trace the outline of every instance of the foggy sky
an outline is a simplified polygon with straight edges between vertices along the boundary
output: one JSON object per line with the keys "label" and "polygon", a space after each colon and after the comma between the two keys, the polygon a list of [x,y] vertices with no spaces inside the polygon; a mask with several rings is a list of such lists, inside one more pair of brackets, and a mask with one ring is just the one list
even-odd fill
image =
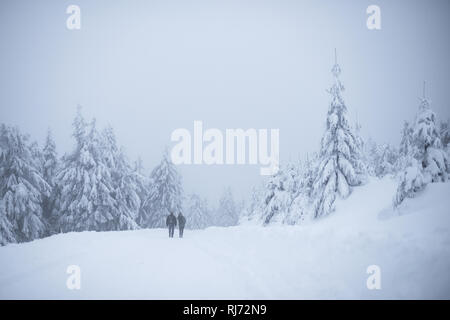
{"label": "foggy sky", "polygon": [[[141,155],[148,173],[159,162],[165,145],[171,146],[170,133],[177,128],[193,129],[193,120],[202,120],[205,128],[257,128],[280,128],[280,161],[284,163],[318,150],[330,97],[326,91],[332,84],[331,68],[336,47],[342,71],[341,79],[346,89],[344,96],[352,121],[360,120],[363,137],[371,136],[379,143],[398,144],[403,120],[413,120],[422,90],[422,81],[427,80],[427,94],[439,119],[450,118],[449,88],[450,80],[450,1],[334,1],[293,1],[281,0],[259,1],[225,0],[103,1],[95,0],[47,1],[1,0],[0,5],[0,122],[18,126],[42,144],[48,127],[52,129],[59,155],[72,150],[73,142],[71,124],[78,104],[82,105],[85,118],[96,117],[99,127],[109,124],[114,127],[118,140],[132,160]],[[186,192],[197,192],[215,202],[225,186],[231,186],[238,199],[247,196],[251,187],[260,181],[259,165],[230,166],[182,165],[180,169]],[[368,30],[366,26],[366,9],[371,3],[381,7],[381,30]],[[81,30],[66,29],[66,9],[71,3],[81,7]]]}

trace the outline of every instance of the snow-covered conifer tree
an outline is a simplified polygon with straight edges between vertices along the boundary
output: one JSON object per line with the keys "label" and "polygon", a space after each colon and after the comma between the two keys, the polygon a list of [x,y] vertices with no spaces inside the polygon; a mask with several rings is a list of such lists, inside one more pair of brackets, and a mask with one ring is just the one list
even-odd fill
{"label": "snow-covered conifer tree", "polygon": [[441,141],[444,149],[448,148],[450,141],[450,133],[449,124],[449,120],[445,121],[440,123],[440,131]]}
{"label": "snow-covered conifer tree", "polygon": [[2,246],[7,244],[8,243],[12,243],[17,242],[13,226],[8,219],[4,203],[2,199],[0,199],[0,245]]}
{"label": "snow-covered conifer tree", "polygon": [[181,211],[183,196],[183,192],[180,175],[171,161],[168,151],[165,149],[161,163],[155,168],[153,170],[150,176],[150,184],[147,198],[144,202],[139,215],[138,222],[141,227],[154,228],[158,228],[165,227],[165,220],[167,215],[172,212],[176,215]]}
{"label": "snow-covered conifer tree", "polygon": [[45,180],[49,185],[52,189],[51,195],[43,198],[43,216],[48,220],[53,228],[55,222],[52,216],[53,204],[55,197],[56,192],[55,187],[55,180],[57,172],[59,168],[59,163],[56,150],[56,146],[49,129],[47,133],[46,141],[42,152],[43,160],[43,176]]}
{"label": "snow-covered conifer tree", "polygon": [[120,230],[119,222],[114,214],[117,205],[114,196],[114,186],[110,169],[105,159],[101,136],[96,129],[95,120],[88,126],[82,117],[80,107],[74,122],[74,136],[76,140],[76,146],[74,151],[66,157],[62,169],[56,177],[56,184],[60,190],[55,206],[55,211],[59,213],[59,228],[62,232],[92,230],[97,231]]}
{"label": "snow-covered conifer tree", "polygon": [[384,144],[379,146],[378,145],[378,150],[379,154],[375,165],[375,172],[376,176],[380,177],[384,177],[385,175],[392,174],[396,173],[396,166],[398,158],[398,153],[395,148],[388,144]]}
{"label": "snow-covered conifer tree", "polygon": [[401,134],[401,140],[399,148],[398,156],[396,166],[396,171],[399,172],[403,170],[410,165],[411,161],[410,158],[412,155],[412,136],[413,130],[408,121],[404,121],[404,123]]}
{"label": "snow-covered conifer tree", "polygon": [[308,155],[307,154],[306,160],[303,166],[302,175],[302,184],[303,182],[302,188],[305,194],[309,197],[311,197],[313,191],[313,187],[315,179],[315,167],[314,163],[316,163],[317,159],[317,155],[315,152],[312,156]]}
{"label": "snow-covered conifer tree", "polygon": [[2,242],[15,241],[21,242],[36,239],[45,235],[47,231],[47,225],[42,213],[42,204],[43,196],[48,196],[50,192],[50,187],[42,176],[38,163],[33,157],[33,154],[37,154],[36,146],[30,145],[28,136],[20,133],[18,129],[6,126],[2,124],[0,128],[0,218],[2,237]]}
{"label": "snow-covered conifer tree", "polygon": [[281,166],[277,173],[271,176],[267,184],[263,202],[262,213],[262,221],[264,225],[275,222],[282,222],[285,216],[288,212],[294,196],[292,187],[294,185],[292,176],[288,173],[286,175],[286,168]]}
{"label": "snow-covered conifer tree", "polygon": [[408,121],[404,121],[404,123],[401,134],[401,140],[400,144],[399,151],[400,156],[406,156],[410,154],[411,154],[411,150],[412,138],[413,130]]}
{"label": "snow-covered conifer tree", "polygon": [[321,149],[319,155],[319,164],[316,178],[314,184],[314,217],[317,218],[331,212],[334,208],[334,203],[337,195],[343,198],[347,197],[351,192],[351,187],[360,185],[365,180],[365,172],[358,171],[364,167],[361,163],[361,151],[356,140],[355,135],[350,126],[347,117],[347,108],[341,94],[344,88],[339,79],[341,69],[336,60],[332,70],[334,79],[334,83],[329,91],[332,98],[329,107],[326,124],[326,130],[321,142]]}
{"label": "snow-covered conifer tree", "polygon": [[450,172],[450,164],[446,153],[443,148],[438,129],[436,125],[436,118],[435,114],[430,107],[430,101],[425,96],[425,88],[424,90],[424,94],[421,100],[418,113],[416,116],[413,132],[413,142],[416,150],[415,157],[422,165],[424,172],[431,181],[431,182],[442,181],[446,181],[448,173]]}
{"label": "snow-covered conifer tree", "polygon": [[212,224],[210,212],[209,212],[206,200],[202,199],[199,195],[195,194],[191,194],[187,200],[185,218],[186,216],[186,228],[191,229],[204,229]]}
{"label": "snow-covered conifer tree", "polygon": [[232,226],[237,225],[239,221],[239,217],[237,211],[236,205],[234,201],[232,193],[230,188],[226,188],[222,196],[219,201],[219,205],[216,212],[215,220],[215,224],[219,226]]}
{"label": "snow-covered conifer tree", "polygon": [[114,227],[120,230],[129,230],[138,228],[136,221],[141,205],[141,200],[139,196],[140,190],[143,184],[143,177],[134,171],[126,158],[123,150],[118,148],[115,135],[112,127],[108,127],[103,131],[102,138],[102,142],[103,156],[110,171],[112,182],[113,193],[112,195],[115,201],[115,207],[112,213],[115,218],[117,225]]}
{"label": "snow-covered conifer tree", "polygon": [[425,95],[425,82],[424,85],[423,95],[420,99],[419,113],[417,113],[411,137],[410,152],[406,156],[407,164],[399,179],[399,185],[393,203],[395,207],[399,206],[404,199],[414,197],[416,193],[425,188],[428,183],[433,182],[446,181],[450,170],[450,165],[447,153],[444,151],[441,140],[441,136],[436,127],[436,117],[430,106],[430,102]]}
{"label": "snow-covered conifer tree", "polygon": [[253,187],[250,196],[250,198],[244,212],[244,215],[241,217],[243,221],[254,221],[259,223],[261,218],[261,213],[263,210],[263,202],[265,190],[265,185],[261,183],[260,185]]}
{"label": "snow-covered conifer tree", "polygon": [[426,187],[427,182],[422,172],[422,167],[420,163],[410,154],[406,156],[407,165],[405,169],[401,173],[399,180],[399,184],[393,202],[394,207],[396,207],[406,198],[410,198],[414,197],[416,193],[422,190]]}

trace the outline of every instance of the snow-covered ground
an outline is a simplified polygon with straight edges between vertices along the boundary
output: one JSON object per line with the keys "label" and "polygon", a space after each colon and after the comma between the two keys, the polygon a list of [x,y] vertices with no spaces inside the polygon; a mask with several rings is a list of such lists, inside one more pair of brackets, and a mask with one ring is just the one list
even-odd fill
{"label": "snow-covered ground", "polygon": [[[389,178],[371,180],[367,185],[356,189],[348,200],[338,202],[336,212],[324,219],[304,226],[275,226],[271,227],[245,226],[226,228],[210,228],[199,231],[186,231],[184,239],[168,239],[166,230],[159,229],[122,232],[87,232],[62,234],[24,244],[11,244],[0,248],[0,299],[32,298],[83,299],[99,298],[150,299],[291,299],[314,298],[332,299],[425,298],[450,298],[450,183],[430,184],[418,198],[407,200],[396,214],[390,208],[396,184]],[[368,276],[366,270],[369,265],[378,265],[381,269],[381,290],[368,290],[366,284]],[[81,290],[68,290],[66,268],[70,265],[78,265],[81,269]]]}

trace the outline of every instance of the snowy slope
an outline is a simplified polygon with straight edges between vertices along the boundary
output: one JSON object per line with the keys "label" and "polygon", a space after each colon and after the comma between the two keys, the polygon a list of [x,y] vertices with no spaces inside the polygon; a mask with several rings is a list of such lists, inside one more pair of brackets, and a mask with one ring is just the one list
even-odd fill
{"label": "snowy slope", "polygon": [[[169,239],[163,229],[119,232],[90,232],[62,234],[24,244],[11,244],[0,248],[0,299],[26,298],[65,298],[185,299],[242,299],[361,298],[365,299],[392,298],[450,298],[450,183],[429,185],[420,197],[406,200],[397,214],[390,209],[396,182],[386,177],[382,180],[374,179],[365,186],[355,189],[350,198],[337,204],[337,211],[325,219],[303,226],[283,226],[269,227],[245,226],[225,228],[210,228],[200,231],[187,231],[184,239]],[[73,264],[81,266],[81,290],[69,290],[66,286],[66,267]],[[381,290],[368,290],[366,286],[367,267],[374,264],[381,267]]]}

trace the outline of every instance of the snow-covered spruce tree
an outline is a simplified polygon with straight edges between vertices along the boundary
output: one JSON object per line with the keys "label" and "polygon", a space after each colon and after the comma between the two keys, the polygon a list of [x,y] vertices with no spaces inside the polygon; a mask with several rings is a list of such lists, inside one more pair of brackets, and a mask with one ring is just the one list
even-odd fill
{"label": "snow-covered spruce tree", "polygon": [[365,145],[365,152],[367,155],[367,171],[368,175],[372,176],[376,176],[376,172],[375,174],[378,158],[379,160],[379,148],[377,144],[373,139],[369,137],[367,142]]}
{"label": "snow-covered spruce tree", "polygon": [[118,148],[115,135],[112,127],[107,127],[102,133],[102,144],[103,156],[111,175],[113,192],[112,195],[115,201],[114,211],[112,213],[117,223],[116,228],[119,230],[130,230],[139,228],[136,221],[141,205],[141,199],[139,195],[144,183],[144,178],[133,169],[126,158],[123,150]]}
{"label": "snow-covered spruce tree", "polygon": [[445,121],[440,123],[440,131],[441,141],[444,149],[447,149],[449,146],[450,141],[450,137],[449,120]]}
{"label": "snow-covered spruce tree", "polygon": [[96,128],[95,120],[88,126],[82,117],[80,107],[77,114],[73,123],[76,142],[75,150],[65,158],[62,169],[56,177],[56,184],[60,190],[55,206],[55,210],[59,215],[58,223],[60,231],[64,232],[89,230],[98,231],[119,230],[121,225],[114,214],[117,204],[113,196],[114,192],[114,187],[110,170],[104,158],[101,137]]}
{"label": "snow-covered spruce tree", "polygon": [[315,152],[312,156],[308,155],[307,156],[306,160],[303,166],[302,175],[302,180],[301,178],[303,192],[309,197],[311,197],[313,190],[314,183],[316,174],[315,170],[316,168],[314,164],[317,162],[317,157],[318,157],[316,153]]}
{"label": "snow-covered spruce tree", "polygon": [[185,216],[186,216],[186,228],[191,229],[203,229],[211,225],[212,225],[211,216],[207,204],[206,200],[202,199],[199,195],[195,194],[191,194],[187,200]]}
{"label": "snow-covered spruce tree", "polygon": [[18,242],[16,238],[13,226],[8,219],[4,203],[2,199],[0,199],[0,244],[1,246],[5,245],[9,243],[13,243]]}
{"label": "snow-covered spruce tree", "polygon": [[316,178],[314,184],[314,217],[317,218],[330,213],[334,208],[334,203],[337,195],[343,198],[347,197],[351,192],[351,187],[360,185],[365,180],[365,172],[359,171],[364,167],[361,163],[361,150],[359,150],[355,135],[350,126],[347,117],[347,108],[341,94],[344,88],[339,79],[341,70],[336,60],[332,70],[334,79],[334,83],[329,91],[332,98],[327,115],[326,130],[321,142],[321,147],[319,155],[319,164]]}
{"label": "snow-covered spruce tree", "polygon": [[412,136],[413,130],[408,121],[404,121],[404,123],[401,134],[401,140],[399,148],[397,162],[395,166],[397,172],[401,172],[411,164],[410,156],[412,156]]}
{"label": "snow-covered spruce tree", "polygon": [[48,196],[50,192],[50,187],[43,177],[38,167],[39,162],[33,159],[33,155],[36,151],[34,146],[30,145],[28,136],[21,134],[17,128],[9,127],[2,124],[0,128],[0,205],[1,208],[0,219],[2,237],[2,242],[13,241],[21,242],[34,240],[45,235],[47,231],[47,225],[42,214],[42,204],[43,196]]}
{"label": "snow-covered spruce tree", "polygon": [[313,191],[313,186],[315,179],[315,170],[316,166],[314,165],[317,161],[317,154],[313,154],[311,158],[308,154],[305,162],[299,164],[298,170],[299,178],[297,178],[299,182],[295,191],[291,191],[291,198],[287,215],[285,215],[282,221],[285,224],[293,225],[302,223],[306,219],[311,216],[311,199]]}
{"label": "snow-covered spruce tree", "polygon": [[355,124],[354,136],[357,147],[355,151],[356,152],[358,153],[355,158],[359,160],[357,161],[356,162],[356,172],[363,173],[359,175],[362,183],[368,182],[366,181],[368,169],[368,160],[366,152],[365,142],[361,134],[361,128],[362,128],[361,124],[357,121]]}
{"label": "snow-covered spruce tree", "polygon": [[[49,129],[47,133],[46,141],[42,152],[43,162],[43,176],[46,182],[48,183],[52,190],[50,196],[45,196],[43,200],[43,214],[46,219],[50,225],[50,229],[53,229],[56,222],[52,214],[56,191],[55,188],[55,180],[57,172],[59,168],[59,163],[56,150],[56,146]],[[49,231],[53,233],[54,229]]]}
{"label": "snow-covered spruce tree", "polygon": [[292,201],[297,194],[296,183],[296,175],[292,176],[292,172],[289,167],[283,167],[281,165],[277,173],[270,177],[265,189],[265,193],[261,212],[263,225],[268,225],[269,223],[282,222],[289,211]]}
{"label": "snow-covered spruce tree", "polygon": [[133,173],[136,177],[135,181],[137,182],[137,190],[140,201],[140,207],[138,212],[138,216],[139,218],[139,213],[144,203],[145,199],[147,199],[149,191],[148,189],[150,185],[149,180],[149,178],[145,176],[142,160],[139,156],[138,159],[134,161],[133,169]]}
{"label": "snow-covered spruce tree", "polygon": [[413,129],[410,125],[408,121],[404,121],[404,123],[401,134],[401,140],[399,148],[399,152],[400,156],[406,156],[411,154],[412,144],[413,139],[412,137],[413,133]]}
{"label": "snow-covered spruce tree", "polygon": [[392,146],[388,144],[384,144],[378,147],[379,153],[376,163],[375,169],[375,173],[377,177],[383,177],[387,175],[396,173],[396,165],[398,161],[398,151]]}
{"label": "snow-covered spruce tree", "polygon": [[253,187],[250,194],[250,198],[245,209],[241,218],[243,222],[253,221],[259,224],[260,223],[261,213],[263,210],[263,201],[265,190],[265,184],[261,184]]}
{"label": "snow-covered spruce tree", "polygon": [[405,158],[405,169],[401,173],[399,179],[399,184],[393,202],[394,207],[399,206],[405,198],[410,198],[414,197],[416,193],[424,189],[427,183],[427,179],[423,174],[422,167],[421,163],[416,160],[410,152]]}
{"label": "snow-covered spruce tree", "polygon": [[430,107],[430,101],[425,96],[425,91],[421,100],[418,113],[416,116],[412,137],[415,148],[415,154],[414,156],[422,165],[423,170],[430,182],[445,181],[447,180],[447,176],[450,171],[450,165],[448,157],[443,147],[438,129],[436,125],[436,118],[435,114]]}
{"label": "snow-covered spruce tree", "polygon": [[224,227],[237,225],[239,221],[239,217],[237,211],[236,205],[234,201],[232,193],[230,188],[226,188],[222,196],[219,201],[219,205],[216,211],[215,216],[215,225]]}
{"label": "snow-covered spruce tree", "polygon": [[425,188],[428,183],[433,182],[446,181],[450,170],[450,166],[447,153],[444,150],[441,142],[441,138],[436,127],[436,118],[434,113],[430,108],[430,102],[425,96],[425,83],[423,96],[420,100],[419,112],[417,114],[412,132],[410,153],[406,156],[407,164],[399,179],[399,185],[395,196],[393,202],[394,207],[399,206],[405,198],[412,198],[420,191]]}
{"label": "snow-covered spruce tree", "polygon": [[165,227],[166,216],[172,211],[176,216],[182,209],[183,191],[181,181],[181,176],[176,169],[174,165],[171,161],[167,149],[166,149],[163,155],[163,158],[160,164],[154,168],[150,176],[150,184],[147,198],[144,202],[139,215],[138,222],[141,227],[150,228],[158,228]]}

